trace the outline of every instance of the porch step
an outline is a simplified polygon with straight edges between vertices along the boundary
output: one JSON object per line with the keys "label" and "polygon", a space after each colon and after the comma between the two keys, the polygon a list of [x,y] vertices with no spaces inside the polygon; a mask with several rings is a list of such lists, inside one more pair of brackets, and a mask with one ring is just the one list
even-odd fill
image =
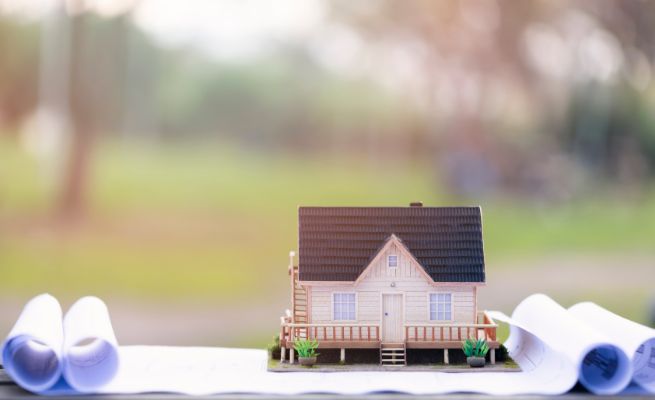
{"label": "porch step", "polygon": [[407,365],[406,358],[406,347],[404,343],[389,343],[385,344],[382,344],[380,350],[380,366],[403,366]]}

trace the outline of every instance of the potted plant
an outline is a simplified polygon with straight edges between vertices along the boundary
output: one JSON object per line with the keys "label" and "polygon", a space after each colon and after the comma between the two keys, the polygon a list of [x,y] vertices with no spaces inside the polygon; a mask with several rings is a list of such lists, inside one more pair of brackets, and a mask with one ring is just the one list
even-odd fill
{"label": "potted plant", "polygon": [[309,340],[305,339],[303,340],[299,340],[294,343],[294,347],[298,354],[299,363],[303,366],[309,367],[313,366],[316,362],[318,354],[315,350],[318,348],[319,344],[317,340]]}
{"label": "potted plant", "polygon": [[467,362],[470,367],[479,368],[485,366],[485,357],[489,349],[487,342],[483,339],[474,340],[474,339],[469,338],[463,342],[462,349],[467,358]]}

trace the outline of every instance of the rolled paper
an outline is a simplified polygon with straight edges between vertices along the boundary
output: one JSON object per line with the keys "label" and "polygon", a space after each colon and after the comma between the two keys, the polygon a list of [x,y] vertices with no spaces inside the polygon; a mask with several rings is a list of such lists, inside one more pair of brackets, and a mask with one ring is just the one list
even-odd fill
{"label": "rolled paper", "polygon": [[103,301],[96,297],[82,297],[70,309],[65,316],[64,323],[65,338],[63,347],[64,363],[63,373],[67,383],[76,391],[86,393],[96,392],[99,388],[111,381],[117,373],[119,366],[118,344],[111,323],[108,310]]}
{"label": "rolled paper", "polygon": [[655,394],[655,330],[624,318],[609,311],[591,302],[582,302],[569,308],[569,313],[595,330],[602,332],[609,338],[611,342],[618,346],[631,358],[633,370],[633,380],[639,385],[650,392]]}
{"label": "rolled paper", "polygon": [[632,373],[632,365],[628,357],[622,349],[612,343],[610,339],[600,332],[591,328],[571,315],[567,310],[546,295],[540,294],[534,294],[523,300],[516,308],[511,317],[520,322],[547,344],[568,357],[578,370],[579,379],[580,383],[593,393],[609,395],[618,393],[625,389],[631,381]]}
{"label": "rolled paper", "polygon": [[48,294],[42,294],[32,299],[26,304],[17,321],[2,346],[2,357],[3,365],[7,373],[18,385],[31,392],[42,393],[54,386],[61,377],[63,365],[62,360],[63,332],[61,306],[55,298]]}

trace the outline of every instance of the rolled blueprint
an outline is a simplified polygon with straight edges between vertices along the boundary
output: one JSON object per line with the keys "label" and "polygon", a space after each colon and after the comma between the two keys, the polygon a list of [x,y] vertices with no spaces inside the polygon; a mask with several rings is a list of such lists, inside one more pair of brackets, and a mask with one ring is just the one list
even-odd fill
{"label": "rolled blueprint", "polygon": [[63,321],[65,335],[63,347],[64,363],[63,373],[67,383],[75,390],[81,392],[94,392],[100,387],[110,382],[118,370],[119,365],[118,346],[106,305],[98,297],[83,297],[76,302],[67,313]]}
{"label": "rolled blueprint", "polygon": [[512,319],[520,323],[542,341],[568,358],[573,364],[578,372],[580,382],[590,391],[596,394],[616,394],[626,388],[632,377],[632,364],[623,350],[612,343],[610,339],[574,317],[565,309],[546,295],[536,294],[525,299],[517,306],[512,315]]}
{"label": "rolled blueprint", "polygon": [[43,392],[52,387],[60,379],[62,372],[62,355],[63,335],[61,306],[55,298],[48,294],[43,294],[34,298],[27,303],[4,343],[2,349],[2,360],[4,368],[10,377],[22,387],[33,392]]}
{"label": "rolled blueprint", "polygon": [[655,392],[655,329],[644,326],[619,316],[593,303],[583,302],[569,308],[569,313],[579,320],[585,323],[594,329],[603,332],[613,343],[624,351],[632,359],[633,375],[633,380],[651,393]]}

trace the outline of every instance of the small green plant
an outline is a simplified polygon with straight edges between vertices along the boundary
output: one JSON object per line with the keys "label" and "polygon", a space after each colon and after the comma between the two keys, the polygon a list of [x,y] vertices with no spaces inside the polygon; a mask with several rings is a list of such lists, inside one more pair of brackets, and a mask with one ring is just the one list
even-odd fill
{"label": "small green plant", "polygon": [[318,349],[319,344],[317,340],[309,340],[305,339],[303,340],[299,340],[294,343],[294,347],[297,352],[299,357],[314,357],[319,355],[316,352],[317,347]]}
{"label": "small green plant", "polygon": [[269,344],[268,349],[270,355],[274,358],[279,357],[280,351],[281,350],[280,346],[279,335],[275,335],[271,344]]}
{"label": "small green plant", "polygon": [[475,339],[468,338],[463,342],[462,349],[466,357],[485,357],[489,349],[487,342],[483,339],[473,340]]}

